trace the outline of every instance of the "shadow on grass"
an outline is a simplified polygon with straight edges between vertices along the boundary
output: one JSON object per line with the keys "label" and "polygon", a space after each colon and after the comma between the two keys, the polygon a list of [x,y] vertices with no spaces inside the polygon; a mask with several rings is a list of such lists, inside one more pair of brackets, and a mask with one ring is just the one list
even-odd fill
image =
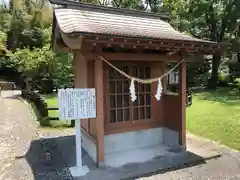
{"label": "shadow on grass", "polygon": [[240,103],[240,90],[237,88],[226,87],[222,88],[219,88],[215,90],[205,90],[205,91],[200,93],[196,93],[195,95],[198,99],[210,101],[223,103],[229,105],[236,105]]}

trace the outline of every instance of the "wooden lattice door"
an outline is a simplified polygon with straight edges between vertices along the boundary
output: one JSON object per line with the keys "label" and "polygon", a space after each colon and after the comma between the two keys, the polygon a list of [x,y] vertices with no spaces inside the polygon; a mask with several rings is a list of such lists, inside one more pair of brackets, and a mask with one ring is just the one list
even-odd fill
{"label": "wooden lattice door", "polygon": [[[151,84],[145,84],[135,83],[135,87],[136,91],[137,99],[136,101],[132,102],[130,97],[129,90],[130,80],[126,78],[119,73],[115,70],[109,67],[108,69],[107,88],[108,113],[107,122],[105,122],[109,125],[120,125],[118,126],[125,125],[136,124],[143,121],[151,121]],[[149,79],[151,76],[151,70],[150,66],[144,64],[144,65],[124,63],[128,65],[115,64],[117,67],[126,73],[134,77],[145,79]]]}

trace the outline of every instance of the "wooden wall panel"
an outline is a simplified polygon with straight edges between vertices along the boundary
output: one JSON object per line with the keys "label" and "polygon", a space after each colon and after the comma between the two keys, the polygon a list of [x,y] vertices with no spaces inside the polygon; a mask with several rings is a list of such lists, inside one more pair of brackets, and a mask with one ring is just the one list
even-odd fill
{"label": "wooden wall panel", "polygon": [[181,124],[181,96],[177,95],[165,95],[167,94],[163,95],[164,109],[164,126],[175,131],[176,131],[180,132]]}
{"label": "wooden wall panel", "polygon": [[164,107],[164,126],[175,131],[179,132],[179,143],[182,144],[182,138],[186,132],[185,129],[185,111],[186,105],[185,107],[186,99],[186,88],[183,87],[186,87],[186,70],[184,66],[183,67],[181,62],[180,67],[180,91],[179,95],[173,95],[167,94],[167,90],[165,87],[167,87],[167,80],[165,77],[163,81],[164,86],[164,93],[163,97]]}

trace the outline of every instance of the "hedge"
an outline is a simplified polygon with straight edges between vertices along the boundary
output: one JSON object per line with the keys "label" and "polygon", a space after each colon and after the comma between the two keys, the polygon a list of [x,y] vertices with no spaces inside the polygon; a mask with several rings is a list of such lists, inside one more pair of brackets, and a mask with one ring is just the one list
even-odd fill
{"label": "hedge", "polygon": [[46,103],[44,98],[39,94],[38,93],[33,91],[29,91],[23,90],[22,93],[22,97],[28,101],[32,102],[36,107],[41,117],[41,119],[44,119],[48,117],[48,108],[47,103]]}

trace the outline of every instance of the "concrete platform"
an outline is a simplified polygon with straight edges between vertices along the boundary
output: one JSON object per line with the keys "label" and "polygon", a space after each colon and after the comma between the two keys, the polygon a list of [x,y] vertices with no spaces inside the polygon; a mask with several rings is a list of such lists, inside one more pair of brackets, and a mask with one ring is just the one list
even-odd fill
{"label": "concrete platform", "polygon": [[[190,145],[188,150],[184,152],[173,152],[169,151],[168,153],[164,152],[164,155],[160,153],[157,157],[149,161],[145,162],[125,165],[126,166],[111,168],[97,168],[93,160],[89,157],[87,153],[83,150],[83,164],[87,166],[91,170],[86,175],[82,177],[77,177],[73,179],[78,180],[97,180],[95,179],[110,180],[133,179],[146,176],[149,176],[149,174],[160,173],[173,170],[187,167],[192,166],[203,163],[207,160],[219,157],[221,156],[218,152],[209,150],[205,148],[201,148],[201,145],[196,145],[195,146],[193,142],[192,146]],[[54,139],[57,141],[58,147],[64,159],[67,166],[70,167],[75,166],[76,162],[75,161],[75,145],[74,136],[64,137]]]}
{"label": "concrete platform", "polygon": [[163,157],[167,154],[169,154],[168,149],[168,147],[164,145],[153,145],[155,146],[150,146],[141,148],[124,151],[117,152],[106,154],[105,159],[106,164],[110,167],[120,167],[125,165],[126,164],[139,163],[143,163],[148,161],[156,157]]}

